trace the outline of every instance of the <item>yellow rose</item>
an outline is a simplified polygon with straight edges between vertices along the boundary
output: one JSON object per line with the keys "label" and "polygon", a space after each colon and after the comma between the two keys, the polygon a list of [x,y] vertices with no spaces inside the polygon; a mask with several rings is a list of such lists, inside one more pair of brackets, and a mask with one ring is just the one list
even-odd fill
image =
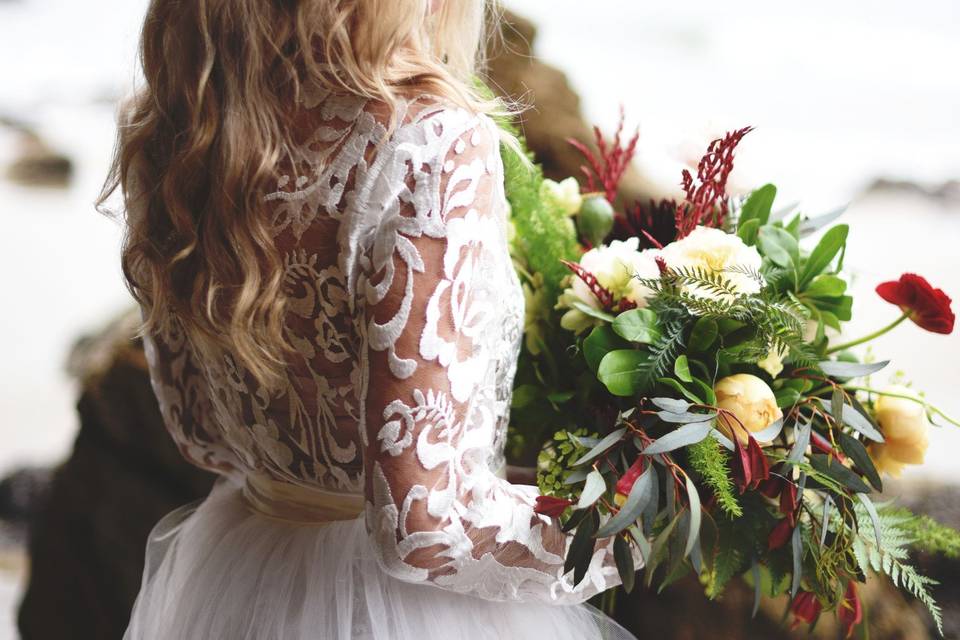
{"label": "yellow rose", "polygon": [[733,414],[736,420],[722,414],[718,421],[718,425],[730,438],[734,432],[743,444],[748,443],[748,435],[740,425],[752,434],[762,431],[782,417],[782,412],[778,406],[773,392],[763,380],[750,374],[737,374],[721,379],[714,388],[717,398],[717,406]]}
{"label": "yellow rose", "polygon": [[[918,465],[924,462],[925,454],[929,446],[929,423],[924,405],[909,399],[881,395],[875,404],[874,416],[881,428],[885,442],[871,444],[869,452],[878,470],[898,478],[907,464]],[[887,388],[886,392],[914,397],[918,396],[905,387],[895,385]]]}

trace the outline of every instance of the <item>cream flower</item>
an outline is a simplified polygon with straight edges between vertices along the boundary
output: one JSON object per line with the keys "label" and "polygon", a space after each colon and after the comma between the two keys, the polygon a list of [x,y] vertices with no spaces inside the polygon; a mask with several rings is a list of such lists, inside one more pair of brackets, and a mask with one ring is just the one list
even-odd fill
{"label": "cream flower", "polygon": [[762,431],[782,417],[782,412],[778,406],[773,392],[763,380],[750,374],[735,374],[719,380],[714,388],[717,398],[717,406],[733,414],[737,420],[722,415],[718,420],[718,426],[730,437],[734,432],[743,444],[748,443],[748,435],[741,426],[752,434]]}
{"label": "cream flower", "polygon": [[[929,446],[929,423],[924,405],[909,399],[880,395],[874,407],[874,416],[881,428],[885,442],[871,444],[869,452],[878,470],[898,478],[906,465],[918,465],[924,462],[926,452]],[[885,392],[920,398],[908,388],[896,384],[884,389]]]}
{"label": "cream flower", "polygon": [[776,378],[784,369],[783,361],[789,353],[788,349],[772,347],[768,352],[766,356],[757,362],[758,366],[769,374],[772,378]]}
{"label": "cream flower", "polygon": [[558,183],[550,179],[546,179],[542,182],[540,194],[541,198],[550,202],[558,206],[569,216],[575,215],[580,209],[583,201],[578,182],[575,178],[571,177]]}
{"label": "cream flower", "polygon": [[[659,251],[651,249],[639,252],[639,238],[631,238],[625,241],[614,241],[609,244],[591,249],[582,256],[580,264],[584,269],[595,276],[599,284],[611,292],[616,303],[626,299],[641,308],[645,307],[652,291],[641,283],[638,278],[657,278],[660,272],[656,262]],[[575,275],[571,277],[571,284],[559,298],[557,307],[571,309],[561,318],[561,324],[564,328],[578,333],[596,324],[597,320],[575,308],[575,303],[579,302],[595,309],[602,308],[599,301],[585,282]]]}
{"label": "cream flower", "polygon": [[[718,229],[698,226],[694,231],[684,238],[667,245],[661,253],[669,269],[692,268],[700,268],[712,273],[722,274],[736,292],[742,294],[754,294],[759,292],[763,286],[753,277],[745,273],[727,271],[733,268],[745,269],[756,272],[760,268],[762,259],[756,248],[747,245],[737,236]],[[716,299],[724,297],[701,287],[691,287],[689,293],[704,298]]]}

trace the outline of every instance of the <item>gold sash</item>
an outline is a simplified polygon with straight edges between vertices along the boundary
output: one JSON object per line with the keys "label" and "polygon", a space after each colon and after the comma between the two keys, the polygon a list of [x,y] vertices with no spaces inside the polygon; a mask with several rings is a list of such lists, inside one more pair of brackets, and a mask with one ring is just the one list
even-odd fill
{"label": "gold sash", "polygon": [[243,496],[249,507],[258,514],[282,521],[301,524],[316,524],[337,521],[353,520],[364,511],[364,495],[331,491],[315,488],[308,488],[250,473],[246,478],[243,490]]}

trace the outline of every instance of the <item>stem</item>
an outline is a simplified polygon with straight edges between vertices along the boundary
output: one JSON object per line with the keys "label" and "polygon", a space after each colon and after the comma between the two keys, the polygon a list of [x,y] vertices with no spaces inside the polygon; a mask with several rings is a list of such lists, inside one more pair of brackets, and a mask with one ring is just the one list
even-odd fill
{"label": "stem", "polygon": [[932,413],[938,415],[948,422],[956,426],[960,427],[960,421],[953,418],[937,407],[925,401],[924,399],[910,395],[878,390],[869,387],[853,386],[846,386],[845,388],[852,391],[861,391],[878,395],[909,400],[921,405],[927,410]]}
{"label": "stem", "polygon": [[868,335],[858,339],[832,347],[826,351],[827,355],[840,351],[845,350],[870,341],[888,332],[910,317],[911,313],[907,311],[896,320],[890,324]]}

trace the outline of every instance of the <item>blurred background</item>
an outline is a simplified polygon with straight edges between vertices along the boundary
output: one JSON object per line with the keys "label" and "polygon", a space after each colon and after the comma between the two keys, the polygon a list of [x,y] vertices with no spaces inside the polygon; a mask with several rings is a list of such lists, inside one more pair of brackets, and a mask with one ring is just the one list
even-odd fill
{"label": "blurred background", "polygon": [[[850,202],[846,220],[854,226],[847,263],[857,284],[853,335],[887,324],[896,312],[872,293],[875,284],[915,270],[960,301],[960,111],[960,4],[953,0],[776,3],[751,0],[639,3],[631,1],[507,0],[506,5],[535,24],[534,55],[565,72],[586,120],[612,131],[622,103],[629,126],[641,129],[636,184],[651,196],[675,192],[681,167],[699,157],[708,141],[731,127],[756,126],[741,146],[735,183],[746,188],[773,181],[780,186],[779,204],[801,201],[804,210],[816,214]],[[131,305],[118,270],[118,225],[95,212],[92,205],[107,170],[113,142],[115,105],[135,85],[135,44],[147,0],[0,0],[0,331],[0,479],[0,578],[0,640],[16,637],[16,611],[28,569],[24,529],[16,523],[49,480],[49,469],[69,458],[80,423],[76,406],[81,388],[67,361],[78,338],[96,333]],[[939,337],[907,325],[876,343],[877,350],[949,413],[960,416],[960,336]],[[927,466],[910,470],[905,486],[951,485],[960,479],[960,428],[935,430]],[[548,97],[532,91],[523,98],[533,105],[532,120],[548,108]]]}

